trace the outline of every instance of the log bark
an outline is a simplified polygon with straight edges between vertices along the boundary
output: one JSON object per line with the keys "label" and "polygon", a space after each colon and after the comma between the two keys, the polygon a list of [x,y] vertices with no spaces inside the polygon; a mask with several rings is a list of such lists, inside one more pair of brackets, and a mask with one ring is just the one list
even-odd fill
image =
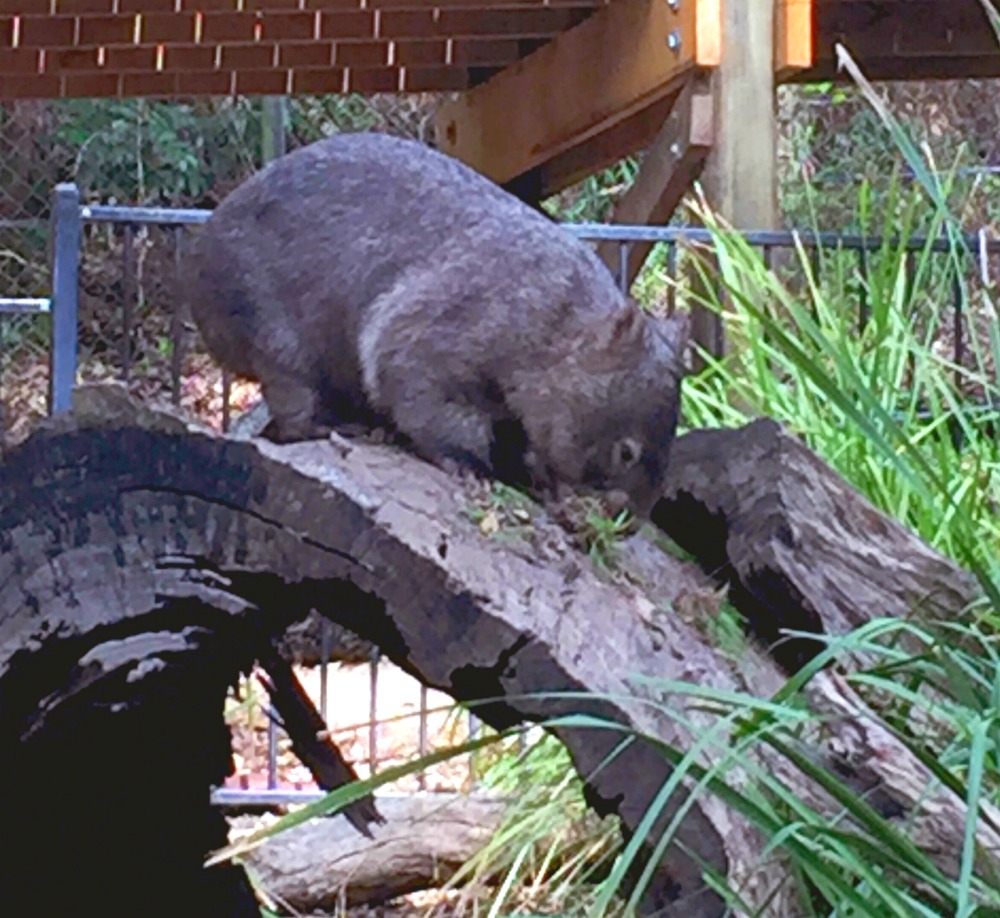
{"label": "log bark", "polygon": [[694,556],[719,585],[727,587],[730,599],[788,672],[794,672],[823,648],[819,641],[782,638],[782,629],[841,636],[877,616],[909,618],[922,613],[941,618],[954,618],[982,594],[972,574],[930,548],[924,541],[879,510],[777,422],[763,418],[738,429],[698,430],[679,437],[672,447],[669,489],[654,513],[654,522]]}
{"label": "log bark", "polygon": [[[632,537],[620,550],[621,577],[605,578],[540,511],[490,539],[469,510],[487,500],[488,485],[460,481],[392,447],[336,441],[284,445],[222,438],[136,404],[114,386],[79,389],[74,414],[52,423],[7,457],[0,471],[0,685],[0,742],[13,753],[0,764],[0,800],[12,838],[28,832],[30,840],[0,865],[0,882],[15,891],[43,888],[43,910],[72,912],[68,891],[43,883],[53,864],[42,841],[48,832],[87,841],[74,855],[81,882],[107,914],[126,914],[136,903],[115,886],[122,857],[144,878],[143,887],[190,891],[223,873],[189,869],[218,833],[204,790],[224,775],[228,753],[221,728],[221,693],[250,657],[246,635],[277,631],[314,609],[360,635],[425,683],[472,704],[483,719],[496,727],[580,712],[610,719],[680,749],[688,749],[720,724],[697,700],[657,689],[667,679],[766,696],[783,684],[783,672],[762,646],[751,646],[738,660],[716,647],[704,624],[712,612],[712,583],[697,568],[668,556],[643,535]],[[663,855],[642,906],[643,914],[719,918],[725,903],[701,878],[705,864],[737,884],[747,901],[774,916],[794,914],[781,861],[761,858],[765,839],[737,813],[709,794],[688,800],[685,785],[666,807],[657,829],[689,802],[674,842]],[[62,810],[50,807],[32,768],[51,779],[84,748],[97,768],[125,750],[157,781],[179,786],[159,823],[153,848],[125,832],[126,818],[91,820],[73,836]],[[636,829],[671,770],[662,754],[650,744],[635,741],[609,760],[623,737],[609,730],[563,726],[554,731],[566,744],[596,812],[619,814],[626,835]],[[838,736],[866,717],[873,772],[909,824],[946,831],[939,846],[950,844],[965,804],[942,790],[933,802],[950,814],[942,821],[892,775],[927,776],[901,749],[889,763],[875,744],[877,716],[850,698],[817,754],[839,763]],[[88,747],[85,733],[63,749],[58,694],[81,680],[95,679],[86,718],[105,717],[100,746]],[[657,511],[661,526],[686,525],[705,563],[727,507],[699,513],[699,502],[690,496]],[[760,748],[753,759],[828,813],[838,808],[781,757]],[[883,536],[888,522],[874,514],[871,539],[854,531],[851,551],[914,549],[914,545]],[[87,655],[115,640],[138,641],[128,662],[94,671]],[[853,608],[847,596],[829,605],[843,624],[903,606],[886,594],[887,607]],[[192,737],[217,736],[194,769],[183,736],[197,707],[205,717]],[[742,460],[738,444],[733,462],[748,490],[768,474],[762,458]],[[129,704],[139,689],[147,694],[163,741],[152,742],[146,708]],[[759,510],[763,515],[782,495],[782,475],[775,472],[770,499],[761,483]],[[821,502],[831,481],[817,461],[808,483]],[[781,621],[834,613],[790,606]],[[751,521],[742,524],[788,549],[781,535]],[[727,747],[726,735],[700,757],[707,765]],[[118,808],[117,783],[105,778],[101,790]],[[907,559],[883,556],[879,578]],[[996,858],[995,839],[984,829],[984,856]],[[830,682],[820,701],[848,697]],[[685,482],[685,451],[681,446],[675,481]],[[924,549],[943,579],[948,565]],[[120,707],[137,713],[130,722],[114,713]],[[215,720],[204,713],[215,692]],[[736,770],[726,777],[737,785],[746,777]],[[954,593],[969,583],[959,570]],[[143,811],[136,791],[130,813]]]}
{"label": "log bark", "polygon": [[[377,798],[387,823],[374,827],[372,840],[365,839],[339,820],[318,819],[284,832],[250,853],[246,859],[265,892],[288,914],[328,911],[332,913],[345,906],[380,903],[414,891],[439,886],[451,879],[459,868],[485,846],[500,827],[506,805],[501,799],[436,794]],[[235,820],[233,836],[256,827],[255,820]]]}

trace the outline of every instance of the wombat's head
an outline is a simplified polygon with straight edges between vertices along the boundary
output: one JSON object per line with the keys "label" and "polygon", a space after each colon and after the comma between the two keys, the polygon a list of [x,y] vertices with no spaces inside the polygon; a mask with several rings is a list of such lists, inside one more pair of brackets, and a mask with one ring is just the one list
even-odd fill
{"label": "wombat's head", "polygon": [[656,319],[631,306],[612,321],[584,336],[569,358],[556,369],[560,377],[550,384],[549,411],[544,412],[544,424],[528,430],[536,465],[543,478],[560,480],[583,490],[603,493],[614,504],[628,506],[638,515],[647,517],[662,492],[678,418],[679,390],[683,373],[683,353],[687,339],[686,321]]}

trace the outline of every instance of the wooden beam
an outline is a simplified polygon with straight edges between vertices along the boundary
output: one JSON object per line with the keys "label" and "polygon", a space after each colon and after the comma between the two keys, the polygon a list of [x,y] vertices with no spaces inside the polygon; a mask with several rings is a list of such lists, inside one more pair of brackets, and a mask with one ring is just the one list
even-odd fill
{"label": "wooden beam", "polygon": [[[695,77],[678,92],[672,111],[646,153],[636,180],[614,209],[612,221],[623,224],[665,224],[700,173],[714,142],[713,98],[706,80]],[[629,248],[626,265],[627,287],[631,286],[652,247],[650,243],[634,243]],[[598,246],[598,253],[614,273],[620,273],[620,245],[606,241]]]}
{"label": "wooden beam", "polygon": [[585,143],[564,152],[538,168],[542,197],[548,197],[646,147],[654,140],[664,121],[669,115],[676,97],[668,96],[648,107],[620,121]]}
{"label": "wooden beam", "polygon": [[674,92],[697,64],[698,0],[617,0],[516,64],[440,108],[434,124],[439,148],[462,160],[501,184],[604,132],[610,127]]}
{"label": "wooden beam", "polygon": [[814,5],[815,0],[781,0],[775,7],[774,30],[774,66],[776,79],[783,81],[798,71],[813,67],[815,62],[814,19],[815,12]]}
{"label": "wooden beam", "polygon": [[810,81],[843,78],[837,71],[833,45],[841,42],[859,63],[868,78],[873,80],[983,77],[1000,75],[1000,46],[980,0],[910,0],[904,3],[863,4],[849,0],[821,0],[816,11],[816,60],[813,66],[790,76],[794,80]]}

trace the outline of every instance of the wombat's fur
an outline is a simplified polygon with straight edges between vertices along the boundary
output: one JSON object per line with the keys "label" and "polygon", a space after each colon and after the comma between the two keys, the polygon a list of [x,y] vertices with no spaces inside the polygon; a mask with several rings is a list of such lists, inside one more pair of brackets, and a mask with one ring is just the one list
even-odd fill
{"label": "wombat's fur", "polygon": [[260,381],[273,419],[273,438],[286,441],[322,436],[332,427],[387,424],[404,435],[425,458],[445,467],[473,470],[546,491],[562,484],[584,490],[625,492],[636,511],[645,515],[658,495],[676,425],[681,357],[659,323],[628,302],[591,248],[470,168],[417,142],[373,134],[350,134],[322,140],[279,159],[232,192],[218,207],[195,243],[191,295],[193,313],[211,352],[235,373]]}

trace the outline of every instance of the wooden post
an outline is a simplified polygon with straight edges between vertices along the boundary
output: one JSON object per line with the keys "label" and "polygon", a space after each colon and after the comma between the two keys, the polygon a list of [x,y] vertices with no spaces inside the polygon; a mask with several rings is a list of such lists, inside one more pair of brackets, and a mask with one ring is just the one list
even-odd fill
{"label": "wooden post", "polygon": [[[721,55],[719,65],[712,77],[716,122],[715,141],[704,170],[702,181],[709,204],[738,230],[775,229],[778,223],[774,57],[775,43],[775,0],[721,0]],[[725,348],[720,317],[697,309],[691,325],[694,341],[720,357]]]}

